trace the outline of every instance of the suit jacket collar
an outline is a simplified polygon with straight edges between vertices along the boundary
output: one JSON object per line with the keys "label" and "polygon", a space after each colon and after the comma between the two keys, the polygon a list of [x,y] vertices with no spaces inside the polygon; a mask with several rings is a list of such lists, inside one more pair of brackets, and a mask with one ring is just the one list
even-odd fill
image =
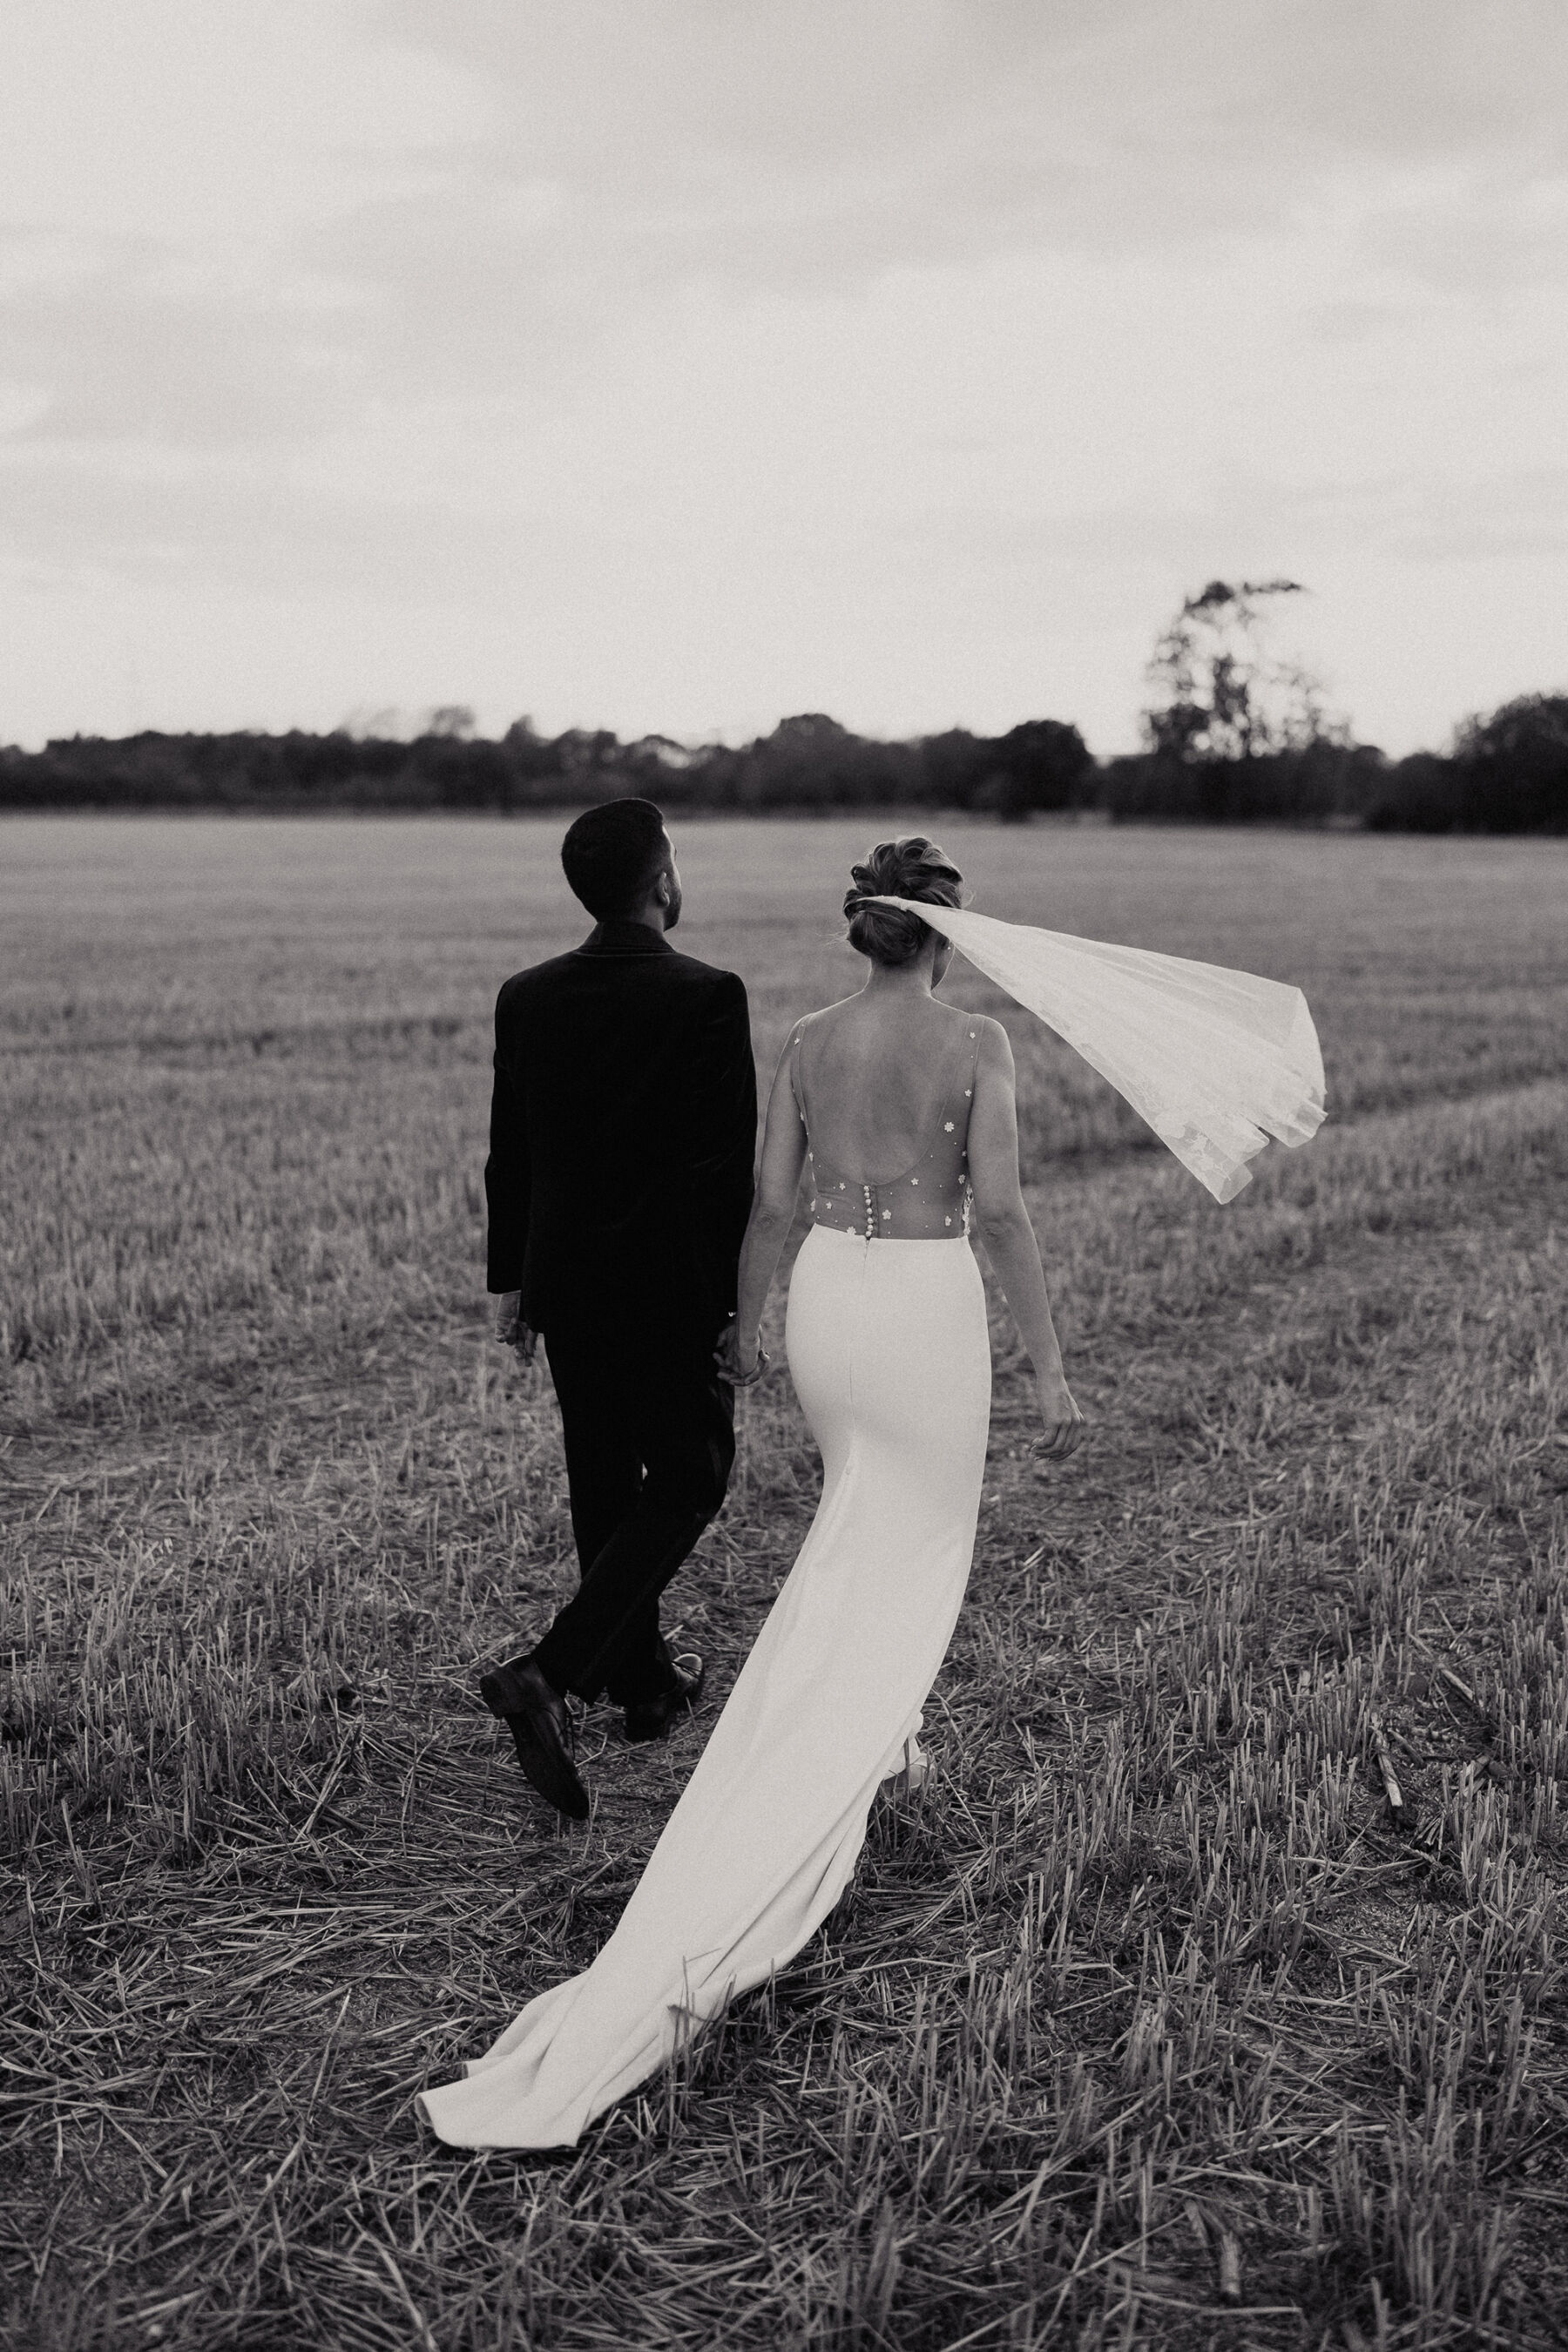
{"label": "suit jacket collar", "polygon": [[634,956],[674,953],[664,933],[642,923],[624,919],[609,919],[598,923],[577,952],[584,954],[605,956]]}

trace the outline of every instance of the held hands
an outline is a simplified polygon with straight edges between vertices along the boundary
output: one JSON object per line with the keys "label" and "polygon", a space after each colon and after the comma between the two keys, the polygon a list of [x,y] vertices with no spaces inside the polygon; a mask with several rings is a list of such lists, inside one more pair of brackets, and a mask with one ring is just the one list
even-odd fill
{"label": "held hands", "polygon": [[1037,1390],[1044,1432],[1034,1446],[1037,1460],[1060,1462],[1070,1456],[1081,1442],[1085,1426],[1083,1416],[1073,1397],[1060,1369],[1052,1373],[1038,1376]]}
{"label": "held hands", "polygon": [[763,1377],[771,1360],[760,1347],[758,1336],[753,1334],[748,1346],[742,1346],[737,1324],[731,1319],[726,1326],[715,1349],[714,1360],[721,1379],[732,1386],[742,1387],[752,1385]]}

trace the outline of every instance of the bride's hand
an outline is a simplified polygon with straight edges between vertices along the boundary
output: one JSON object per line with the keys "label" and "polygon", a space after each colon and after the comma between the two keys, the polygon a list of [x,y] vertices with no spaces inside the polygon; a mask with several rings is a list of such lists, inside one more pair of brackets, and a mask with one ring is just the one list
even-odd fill
{"label": "bride's hand", "polygon": [[1036,1444],[1037,1458],[1054,1461],[1065,1459],[1074,1452],[1081,1441],[1085,1425],[1082,1414],[1061,1372],[1040,1376],[1037,1382],[1043,1425],[1042,1436]]}

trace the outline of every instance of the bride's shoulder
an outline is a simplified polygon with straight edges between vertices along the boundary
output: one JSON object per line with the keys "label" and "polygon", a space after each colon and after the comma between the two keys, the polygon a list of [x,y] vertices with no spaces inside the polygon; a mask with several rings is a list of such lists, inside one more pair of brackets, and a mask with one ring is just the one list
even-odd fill
{"label": "bride's shoulder", "polygon": [[992,1016],[964,1010],[962,1006],[944,1006],[943,1010],[950,1015],[950,1030],[955,1035],[966,1030],[969,1036],[979,1041],[983,1049],[988,1045],[994,1047],[998,1040],[1005,1040],[1007,1033],[1004,1024]]}
{"label": "bride's shoulder", "polygon": [[962,1008],[952,1008],[958,1017],[954,1024],[955,1030],[967,1030],[969,1038],[974,1041],[973,1049],[977,1066],[981,1068],[1011,1069],[1012,1053],[1010,1038],[1004,1024],[992,1016],[974,1013],[965,1013]]}
{"label": "bride's shoulder", "polygon": [[857,1001],[853,995],[799,1016],[792,1023],[788,1034],[789,1042],[793,1043],[805,1035],[807,1032],[832,1024],[835,1016],[841,1014]]}

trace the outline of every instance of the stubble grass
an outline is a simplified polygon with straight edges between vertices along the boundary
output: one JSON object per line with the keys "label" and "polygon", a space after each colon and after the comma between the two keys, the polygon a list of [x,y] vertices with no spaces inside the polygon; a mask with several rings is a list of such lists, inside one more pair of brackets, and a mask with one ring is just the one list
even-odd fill
{"label": "stubble grass", "polygon": [[[1089,1074],[1016,1013],[1029,1189],[1090,1442],[1046,1476],[1030,1461],[1027,1370],[999,1310],[993,1444],[971,1595],[929,1717],[939,1776],[920,1804],[879,1810],[852,1894],[778,1982],[563,2158],[454,2156],[419,2128],[410,2102],[604,1940],[811,1517],[816,1461],[784,1379],[746,1398],[731,1504],[669,1596],[681,1639],[712,1662],[703,1716],[661,1748],[627,1748],[605,1709],[584,1727],[594,1818],[568,1833],[540,1811],[473,1693],[474,1666],[538,1628],[573,1578],[556,1417],[488,1340],[479,1276],[489,998],[507,970],[572,940],[548,825],[13,823],[4,852],[3,1609],[5,2329],[17,2346],[616,2346],[1447,2345],[1547,2342],[1565,2286],[1568,2009],[1562,1942],[1568,1678],[1563,1309],[1568,971],[1562,846],[942,828],[987,908],[1300,979],[1324,1034],[1333,1121],[1219,1212]],[[764,1077],[794,1013],[855,983],[833,912],[862,824],[695,826],[681,839],[690,950],[747,974]],[[1007,1010],[960,966],[951,993]]]}

